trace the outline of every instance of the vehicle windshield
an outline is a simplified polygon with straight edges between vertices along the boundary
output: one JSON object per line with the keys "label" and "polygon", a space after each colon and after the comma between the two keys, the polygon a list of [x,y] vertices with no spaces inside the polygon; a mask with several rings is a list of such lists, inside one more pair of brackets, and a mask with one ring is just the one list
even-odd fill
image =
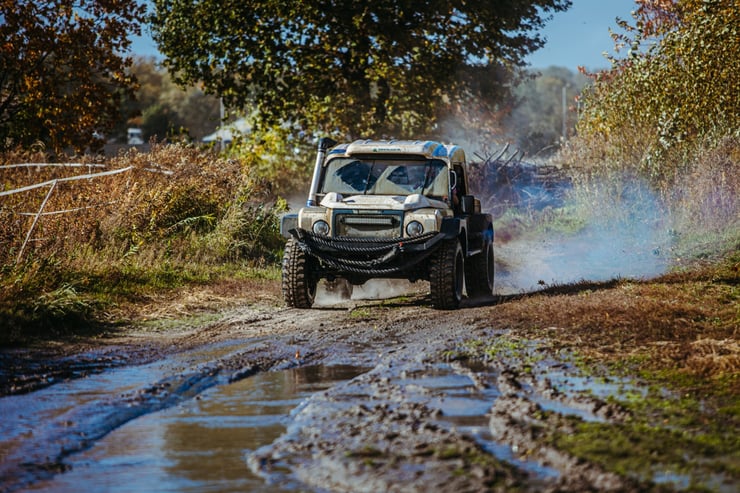
{"label": "vehicle windshield", "polygon": [[320,189],[320,193],[336,192],[345,195],[365,194],[370,195],[403,195],[420,194],[432,197],[440,198],[448,196],[449,178],[448,173],[442,171],[446,169],[445,163],[440,160],[380,160],[349,158],[336,158],[331,160],[325,169]]}

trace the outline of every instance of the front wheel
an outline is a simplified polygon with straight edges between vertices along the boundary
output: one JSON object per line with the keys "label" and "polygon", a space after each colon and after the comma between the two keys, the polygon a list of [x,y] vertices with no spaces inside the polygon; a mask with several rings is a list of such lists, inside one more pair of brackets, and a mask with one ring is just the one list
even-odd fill
{"label": "front wheel", "polygon": [[430,287],[432,303],[435,308],[448,310],[458,308],[462,298],[464,279],[464,258],[460,242],[455,239],[444,241],[436,253],[432,256],[430,270]]}
{"label": "front wheel", "polygon": [[296,308],[310,308],[313,304],[315,298],[317,285],[317,280],[311,269],[313,261],[300,247],[296,239],[292,238],[287,241],[284,253],[282,264],[282,289],[284,300],[288,306]]}
{"label": "front wheel", "polygon": [[483,250],[479,253],[468,259],[465,266],[466,269],[465,278],[467,293],[469,297],[489,296],[493,295],[494,283],[494,251],[492,241],[486,241]]}

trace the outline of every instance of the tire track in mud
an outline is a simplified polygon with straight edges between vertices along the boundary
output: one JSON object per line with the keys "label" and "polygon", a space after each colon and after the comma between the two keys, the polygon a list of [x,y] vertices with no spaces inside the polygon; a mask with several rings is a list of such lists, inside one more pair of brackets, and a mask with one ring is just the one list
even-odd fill
{"label": "tire track in mud", "polygon": [[[628,415],[621,409],[591,396],[576,397],[555,390],[550,382],[521,373],[518,362],[499,361],[474,370],[459,363],[442,363],[428,356],[436,350],[428,345],[426,353],[413,345],[386,357],[371,371],[313,396],[296,411],[285,435],[274,442],[246,455],[250,470],[272,484],[289,484],[296,481],[318,491],[358,492],[363,491],[417,492],[432,491],[650,491],[651,486],[604,471],[599,467],[543,444],[539,436],[542,429],[552,426],[565,431],[571,416],[596,420],[622,420]],[[466,407],[484,407],[479,414],[468,414]],[[546,415],[538,401],[558,411]]]}
{"label": "tire track in mud", "polygon": [[[148,364],[112,366],[101,374],[64,382],[24,395],[0,399],[4,422],[0,427],[0,491],[14,491],[66,470],[66,458],[89,448],[113,430],[138,417],[174,406],[216,385],[226,385],[262,372],[314,365],[348,365],[371,370],[310,397],[293,412],[285,434],[272,443],[249,453],[246,460],[249,469],[270,484],[299,484],[301,489],[321,491],[510,491],[653,491],[656,485],[618,476],[546,444],[543,431],[554,429],[567,432],[574,419],[618,423],[628,417],[624,410],[594,395],[582,395],[577,376],[569,363],[543,349],[547,357],[524,359],[503,354],[487,358],[478,366],[446,360],[444,354],[472,339],[494,341],[502,334],[489,327],[484,312],[469,307],[452,313],[427,309],[419,297],[397,302],[348,303],[316,310],[244,308],[228,312],[218,322],[170,337],[145,351]],[[49,409],[41,407],[29,416],[22,405],[51,399],[57,394],[68,397],[67,407],[48,418]],[[98,378],[98,394],[77,405],[70,397],[81,389],[87,392]],[[18,400],[16,408],[7,405],[7,398]],[[108,388],[106,378],[115,380]]]}
{"label": "tire track in mud", "polygon": [[[4,417],[0,432],[0,492],[14,491],[66,471],[65,458],[89,448],[113,430],[138,417],[174,406],[216,385],[225,385],[251,376],[260,371],[277,371],[301,365],[312,365],[327,357],[334,365],[346,360],[359,365],[363,360],[361,354],[375,344],[344,345],[337,333],[355,335],[358,321],[350,318],[344,323],[337,323],[354,305],[346,307],[329,307],[322,310],[258,309],[251,308],[232,310],[216,323],[194,329],[182,329],[174,335],[145,338],[151,345],[139,342],[140,334],[111,346],[84,348],[84,353],[73,355],[31,351],[14,351],[4,354],[4,398],[0,399],[0,412]],[[137,388],[132,389],[129,381],[119,382],[121,387],[102,388],[110,384],[110,375],[141,367]],[[47,418],[50,408],[34,409],[33,403],[39,400],[57,400],[52,419]],[[73,396],[80,393],[91,393],[90,386],[95,387],[95,397],[78,404]]]}
{"label": "tire track in mud", "polygon": [[[129,375],[118,378],[114,376],[123,366],[117,358],[108,365],[96,358],[89,369],[86,365],[87,355],[79,360],[73,357],[56,358],[41,365],[30,365],[16,380],[42,382],[24,395],[8,395],[0,400],[0,413],[4,417],[0,432],[0,492],[14,491],[65,471],[65,458],[89,448],[113,430],[138,417],[174,406],[216,385],[224,385],[246,378],[259,372],[311,363],[311,351],[306,351],[298,358],[292,345],[279,340],[267,341],[265,337],[255,337],[233,342],[234,333],[226,337],[218,331],[231,327],[250,337],[263,332],[253,325],[264,322],[274,325],[273,316],[249,312],[229,316],[222,322],[180,338],[172,347],[155,351],[162,361],[151,364],[151,353],[138,366],[130,362],[122,371],[138,367],[138,387],[130,389]],[[46,383],[31,372],[37,369],[67,375],[67,379]],[[39,408],[32,403],[39,401],[57,401],[53,414],[48,406]],[[75,395],[97,393],[95,397],[79,403]],[[285,324],[283,315],[277,314],[277,324]],[[107,388],[111,380],[121,386]],[[80,371],[70,372],[67,364]]]}

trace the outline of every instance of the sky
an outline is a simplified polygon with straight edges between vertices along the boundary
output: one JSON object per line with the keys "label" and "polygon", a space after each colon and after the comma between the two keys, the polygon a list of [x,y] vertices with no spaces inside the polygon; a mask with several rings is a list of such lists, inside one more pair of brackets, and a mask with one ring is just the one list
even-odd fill
{"label": "sky", "polygon": [[[636,8],[635,0],[572,0],[572,7],[567,11],[553,14],[553,19],[548,22],[542,32],[547,41],[544,47],[528,57],[526,61],[534,68],[546,68],[550,66],[566,67],[575,73],[579,65],[591,70],[609,67],[609,63],[604,56],[604,51],[614,55],[614,44],[609,33],[609,28],[617,30],[616,17],[631,21],[631,11]],[[132,50],[134,55],[160,57],[156,45],[148,34],[133,39]]]}
{"label": "sky", "polygon": [[547,40],[545,46],[525,59],[534,68],[546,68],[550,66],[560,66],[576,71],[579,65],[591,70],[609,67],[609,63],[602,53],[614,54],[614,43],[610,36],[609,29],[619,32],[616,21],[617,17],[632,22],[631,12],[637,8],[635,0],[572,0],[572,7],[565,12],[555,13],[541,33]]}

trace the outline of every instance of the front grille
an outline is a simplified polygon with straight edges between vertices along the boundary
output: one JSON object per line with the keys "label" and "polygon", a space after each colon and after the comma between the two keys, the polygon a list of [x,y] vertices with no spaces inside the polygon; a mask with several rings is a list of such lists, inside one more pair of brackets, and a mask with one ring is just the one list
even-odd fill
{"label": "front grille", "polygon": [[400,215],[382,214],[337,214],[335,221],[336,236],[357,237],[396,238],[401,236],[401,227],[402,223]]}

